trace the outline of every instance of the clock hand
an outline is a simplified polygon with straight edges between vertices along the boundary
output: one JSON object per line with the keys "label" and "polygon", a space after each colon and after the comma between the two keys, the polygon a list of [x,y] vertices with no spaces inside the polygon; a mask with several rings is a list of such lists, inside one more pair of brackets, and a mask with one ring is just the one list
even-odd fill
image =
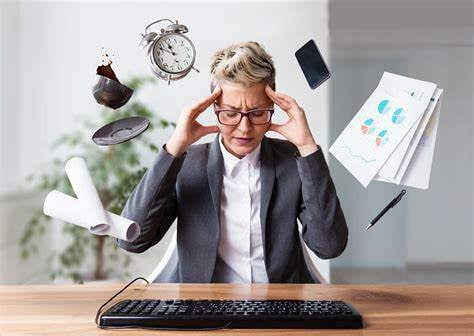
{"label": "clock hand", "polygon": [[165,49],[161,47],[160,46],[160,50],[168,52],[172,54],[172,55],[176,55],[176,53],[172,51]]}
{"label": "clock hand", "polygon": [[169,43],[168,45],[168,49],[169,48],[173,55],[176,55],[176,52],[174,52],[172,47]]}

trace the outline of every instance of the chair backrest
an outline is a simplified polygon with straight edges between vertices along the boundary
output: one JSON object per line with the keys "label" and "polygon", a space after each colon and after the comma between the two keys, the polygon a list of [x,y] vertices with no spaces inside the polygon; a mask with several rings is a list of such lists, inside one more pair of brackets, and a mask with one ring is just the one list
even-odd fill
{"label": "chair backrest", "polygon": [[310,250],[309,249],[302,238],[301,233],[300,235],[300,239],[302,247],[304,259],[310,273],[313,278],[313,279],[317,279],[321,284],[327,284],[329,283],[325,277],[319,272],[314,260],[313,259],[310,254]]}
{"label": "chair backrest", "polygon": [[177,231],[175,230],[172,236],[168,246],[163,257],[156,267],[146,278],[150,283],[155,282],[178,282],[178,280],[175,273],[177,268],[178,263],[177,242]]}

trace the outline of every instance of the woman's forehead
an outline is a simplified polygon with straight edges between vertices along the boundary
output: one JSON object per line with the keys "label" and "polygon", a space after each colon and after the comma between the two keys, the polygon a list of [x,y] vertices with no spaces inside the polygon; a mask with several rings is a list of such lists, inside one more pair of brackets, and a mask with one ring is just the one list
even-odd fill
{"label": "woman's forehead", "polygon": [[222,92],[218,100],[219,104],[224,105],[230,108],[253,107],[258,107],[262,105],[267,104],[271,101],[266,94],[264,84],[257,84],[250,87],[245,87],[237,85],[225,85],[225,84],[221,86]]}

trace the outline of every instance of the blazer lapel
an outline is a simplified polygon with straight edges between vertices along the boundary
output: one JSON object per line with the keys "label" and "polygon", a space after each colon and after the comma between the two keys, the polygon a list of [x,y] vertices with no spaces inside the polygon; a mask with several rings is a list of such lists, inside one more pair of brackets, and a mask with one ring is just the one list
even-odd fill
{"label": "blazer lapel", "polygon": [[273,154],[271,146],[267,137],[264,137],[262,141],[261,152],[261,168],[260,172],[261,186],[261,194],[260,217],[261,226],[262,234],[262,241],[264,249],[265,265],[266,265],[267,273],[270,281],[270,276],[268,273],[268,267],[267,265],[268,261],[266,257],[266,222],[270,200],[271,200],[272,193],[275,177],[275,170],[274,163]]}
{"label": "blazer lapel", "polygon": [[219,144],[219,136],[218,134],[213,142],[212,142],[210,147],[207,165],[207,174],[212,197],[213,203],[217,217],[219,219],[220,207],[220,202],[222,186],[223,172],[223,159]]}
{"label": "blazer lapel", "polygon": [[[210,219],[208,223],[210,229],[209,233],[214,235],[212,240],[215,246],[210,247],[214,249],[214,261],[216,260],[220,233],[220,206],[221,194],[223,179],[223,159],[219,144],[219,135],[218,133],[213,142],[211,143],[207,163],[207,175],[213,204],[215,219],[216,220]],[[208,275],[208,282],[211,282],[215,264],[213,262],[213,266]]]}

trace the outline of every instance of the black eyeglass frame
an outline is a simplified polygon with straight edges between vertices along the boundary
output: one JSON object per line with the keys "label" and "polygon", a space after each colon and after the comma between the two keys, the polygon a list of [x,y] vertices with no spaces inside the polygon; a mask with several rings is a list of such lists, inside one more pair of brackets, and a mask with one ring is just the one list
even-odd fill
{"label": "black eyeglass frame", "polygon": [[[214,102],[214,105],[215,113],[218,119],[219,123],[229,126],[235,126],[239,124],[244,116],[248,117],[251,124],[254,125],[264,125],[270,122],[275,111],[274,108],[260,108],[251,110],[244,112],[238,110],[228,109],[223,109],[219,108]],[[238,113],[240,114],[240,118],[237,123],[233,124],[228,124],[221,122],[219,115],[222,112],[231,112]],[[250,114],[254,114],[252,113],[256,111],[266,111],[270,112],[270,115],[267,122],[261,123],[256,123],[252,122],[252,119],[250,119]]]}

